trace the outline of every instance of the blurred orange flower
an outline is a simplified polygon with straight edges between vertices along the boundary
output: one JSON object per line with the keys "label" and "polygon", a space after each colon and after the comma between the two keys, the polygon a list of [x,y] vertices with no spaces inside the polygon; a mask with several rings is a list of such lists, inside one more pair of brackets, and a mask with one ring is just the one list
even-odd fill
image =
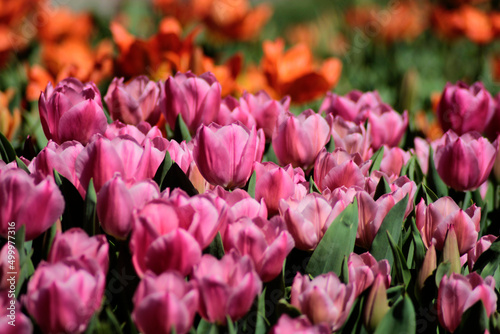
{"label": "blurred orange flower", "polygon": [[92,16],[88,13],[73,13],[69,8],[60,7],[51,9],[50,14],[50,19],[38,28],[38,36],[42,43],[51,42],[60,42],[67,39],[73,38],[87,41],[90,38],[93,28]]}
{"label": "blurred orange flower", "polygon": [[21,114],[18,108],[14,109],[12,113],[9,110],[9,104],[14,94],[14,89],[10,89],[4,92],[0,92],[0,131],[8,140],[12,140],[20,125],[21,121]]}
{"label": "blurred orange flower", "polygon": [[283,39],[278,39],[275,41],[265,41],[263,45],[264,55],[261,62],[261,68],[267,80],[268,85],[273,89],[278,97],[289,95],[294,102],[301,103],[312,100],[322,95],[335,86],[339,79],[341,74],[342,64],[340,60],[336,58],[329,58],[325,60],[321,66],[316,66],[313,57],[311,50],[304,44],[297,44],[285,52],[285,45]]}

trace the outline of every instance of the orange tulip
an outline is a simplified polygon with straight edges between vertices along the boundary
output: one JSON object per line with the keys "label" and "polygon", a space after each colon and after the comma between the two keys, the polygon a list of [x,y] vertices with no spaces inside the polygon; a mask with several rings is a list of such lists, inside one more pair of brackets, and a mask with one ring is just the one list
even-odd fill
{"label": "orange tulip", "polygon": [[38,28],[38,36],[42,42],[58,42],[70,38],[85,40],[89,40],[93,27],[92,19],[89,13],[75,13],[67,8],[60,7],[58,8],[51,9],[49,14],[50,16],[46,22]]}
{"label": "orange tulip", "polygon": [[14,94],[14,89],[10,89],[4,92],[0,92],[0,131],[8,140],[12,140],[19,127],[21,123],[21,114],[18,108],[14,109],[12,113],[9,110],[9,103],[12,98]]}

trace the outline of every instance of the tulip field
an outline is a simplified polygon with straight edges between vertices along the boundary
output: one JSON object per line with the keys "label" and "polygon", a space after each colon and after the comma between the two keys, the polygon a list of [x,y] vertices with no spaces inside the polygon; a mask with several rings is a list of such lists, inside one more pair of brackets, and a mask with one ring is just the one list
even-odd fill
{"label": "tulip field", "polygon": [[286,1],[218,0],[85,1],[73,0],[0,0],[0,333],[116,333],[271,334],[500,333],[500,2],[492,0],[337,0]]}

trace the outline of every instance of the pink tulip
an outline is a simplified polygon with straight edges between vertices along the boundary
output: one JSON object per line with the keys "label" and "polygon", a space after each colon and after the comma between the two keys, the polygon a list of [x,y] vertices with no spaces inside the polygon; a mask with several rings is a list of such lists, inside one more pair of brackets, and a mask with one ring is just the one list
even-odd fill
{"label": "pink tulip", "polygon": [[256,122],[252,114],[250,114],[250,110],[243,105],[241,101],[238,100],[231,96],[228,96],[222,100],[217,120],[217,123],[221,125],[229,125],[238,121],[249,129],[256,126]]}
{"label": "pink tulip", "polygon": [[460,324],[463,313],[477,302],[481,300],[485,308],[488,317],[496,310],[497,298],[495,291],[495,280],[491,275],[484,279],[474,272],[466,276],[454,273],[449,276],[444,276],[439,284],[437,303],[437,310],[440,324],[448,331],[453,332]]}
{"label": "pink tulip", "polygon": [[477,188],[486,181],[493,167],[498,149],[497,140],[492,144],[478,133],[474,132],[467,133],[459,137],[451,130],[445,134],[442,142],[436,149],[434,158],[437,171],[444,182],[449,186],[457,190],[462,191],[472,190]]}
{"label": "pink tulip", "polygon": [[113,120],[119,120],[124,123],[136,125],[142,121],[146,121],[153,125],[157,123],[160,116],[161,83],[151,81],[145,76],[139,76],[134,78],[125,85],[124,78],[114,78],[109,87],[104,99],[108,107],[109,114]]}
{"label": "pink tulip", "polygon": [[489,249],[491,245],[497,238],[497,236],[491,235],[485,235],[479,239],[473,248],[468,251],[467,256],[468,267],[470,272],[472,272],[475,263],[482,253]]}
{"label": "pink tulip", "polygon": [[368,252],[366,252],[360,255],[353,253],[349,256],[348,262],[349,282],[355,286],[355,293],[356,297],[371,286],[378,274],[382,276],[387,290],[390,287],[391,279],[389,262],[384,259],[377,262],[375,258]]}
{"label": "pink tulip", "polygon": [[460,135],[473,131],[482,132],[486,127],[493,116],[494,110],[494,102],[492,97],[481,82],[477,82],[470,86],[460,81],[455,84],[447,83],[442,94],[440,101],[437,108],[437,116],[443,130],[446,131],[450,129]]}
{"label": "pink tulip", "polygon": [[284,113],[279,116],[274,134],[272,140],[272,145],[275,153],[281,165],[285,165],[290,164],[294,167],[300,167],[307,170],[312,167],[318,154],[330,139],[330,127],[325,119],[320,115],[309,109],[303,112],[299,116],[295,116],[289,113]]}
{"label": "pink tulip", "polygon": [[252,262],[248,256],[240,257],[236,252],[232,251],[219,260],[208,254],[203,256],[200,262],[194,269],[193,276],[199,287],[200,298],[200,302],[198,311],[203,318],[210,322],[214,322],[222,324],[226,324],[226,316],[228,316],[234,321],[243,317],[249,310],[254,301],[255,297],[261,293],[262,287],[262,283],[258,275],[253,268]]}
{"label": "pink tulip", "polygon": [[97,213],[101,226],[106,233],[122,240],[126,239],[132,228],[132,216],[133,210],[142,208],[147,202],[160,196],[160,192],[156,183],[151,180],[146,180],[138,182],[132,185],[127,185],[118,173],[113,178],[104,184],[100,190],[97,197]]}
{"label": "pink tulip", "polygon": [[[4,334],[29,334],[33,333],[33,326],[31,320],[25,314],[20,311],[22,307],[18,301],[8,297],[10,296],[6,290],[0,293],[0,332]],[[13,322],[15,326],[12,325]]]}
{"label": "pink tulip", "polygon": [[442,250],[449,226],[453,225],[456,233],[460,255],[467,253],[475,244],[477,240],[480,227],[481,213],[481,209],[474,204],[466,210],[462,210],[450,197],[442,197],[435,202],[426,206],[423,200],[416,206],[416,224],[421,234],[425,245],[428,247],[434,243],[437,250]]}
{"label": "pink tulip", "polygon": [[207,126],[200,126],[194,139],[193,157],[199,170],[205,179],[210,183],[214,185],[219,185],[228,189],[232,189],[236,187],[243,187],[251,176],[254,161],[261,161],[265,142],[262,130],[256,131],[255,127],[250,130],[240,124],[235,123],[225,126],[221,126],[214,124]]}
{"label": "pink tulip", "polygon": [[71,263],[59,262],[52,264],[42,262],[35,271],[28,284],[27,293],[23,300],[25,307],[43,331],[47,333],[80,333],[85,330],[93,314],[99,309],[104,291],[104,285],[98,277],[80,262],[76,261]]}
{"label": "pink tulip", "polygon": [[291,333],[300,334],[330,334],[331,332],[330,327],[324,324],[312,325],[306,316],[301,316],[296,318],[292,318],[285,313],[280,318],[277,323],[272,329],[270,333],[273,334],[287,334]]}
{"label": "pink tulip", "polygon": [[182,334],[187,333],[193,324],[194,317],[199,304],[199,294],[194,282],[186,282],[184,278],[175,272],[168,272],[158,276],[148,273],[144,276],[136,290],[135,294],[133,298],[134,306],[132,317],[140,332],[147,334],[152,333],[170,334],[174,329],[176,333]]}
{"label": "pink tulip", "polygon": [[399,175],[403,166],[407,164],[411,156],[410,152],[405,151],[399,147],[395,147],[389,148],[388,146],[384,146],[384,151],[383,156],[380,167],[380,171],[381,171],[389,175],[394,174]]}
{"label": "pink tulip", "polygon": [[390,189],[392,190],[391,194],[397,203],[401,200],[408,194],[408,201],[404,217],[406,219],[414,209],[414,197],[417,190],[417,186],[415,182],[411,180],[406,176],[402,176],[390,183]]}
{"label": "pink tulip", "polygon": [[185,73],[177,72],[174,77],[170,76],[165,83],[165,103],[162,107],[162,112],[171,128],[175,130],[176,121],[179,113],[191,132],[193,135],[201,124],[208,125],[217,119],[218,114],[221,102],[221,86],[213,74],[208,72],[198,76],[195,75],[190,72]]}
{"label": "pink tulip", "polygon": [[254,168],[256,175],[255,198],[259,201],[263,199],[265,202],[271,216],[278,213],[280,200],[285,199],[286,200],[292,197],[299,199],[303,198],[309,191],[303,170],[299,168],[292,168],[290,164],[283,168],[271,162],[260,163],[256,162]]}
{"label": "pink tulip", "polygon": [[351,284],[346,285],[342,283],[334,273],[330,272],[316,277],[311,281],[308,275],[303,276],[298,272],[295,278],[291,290],[291,304],[297,308],[308,317],[312,324],[327,324],[332,332],[339,330],[343,325],[349,314],[356,297],[355,292],[355,287]]}
{"label": "pink tulip", "polygon": [[383,103],[377,91],[369,92],[364,93],[356,90],[354,90],[344,96],[340,96],[333,93],[328,93],[320,108],[320,112],[324,111],[335,116],[339,116],[348,121],[353,121],[359,124],[365,121],[367,111],[371,110],[379,114],[392,110],[392,108],[387,104]]}
{"label": "pink tulip", "polygon": [[280,203],[280,214],[284,217],[288,230],[295,240],[296,248],[303,250],[310,250],[315,249],[317,245],[321,240],[324,234],[339,212],[334,212],[332,207],[324,197],[316,193],[310,193],[299,201],[292,199],[287,201],[283,200]]}
{"label": "pink tulip", "polygon": [[103,134],[106,130],[107,124],[107,120],[102,107],[100,92],[93,82],[84,84],[74,78],[68,78],[58,83],[54,89],[50,82],[43,93],[41,93],[39,101],[39,110],[41,123],[46,137],[59,144],[66,141],[75,140],[80,142],[85,145],[89,140],[91,136],[97,133]]}
{"label": "pink tulip", "polygon": [[366,130],[363,124],[359,124],[345,120],[339,116],[332,117],[330,113],[326,118],[329,122],[331,127],[331,134],[334,140],[335,148],[342,148],[350,154],[358,153],[366,162],[373,153],[371,146],[371,137],[369,131]]}
{"label": "pink tulip", "polygon": [[[368,123],[370,127],[370,133],[372,140],[371,146],[374,150],[378,150],[381,146],[386,145],[390,147],[398,146],[404,134],[407,130],[408,124],[408,112],[406,111],[401,115],[395,111],[391,110],[380,114],[373,112],[368,112]],[[388,129],[392,129],[389,132]]]}
{"label": "pink tulip", "polygon": [[49,255],[47,259],[49,263],[57,263],[67,259],[78,260],[86,262],[90,261],[94,261],[105,275],[107,273],[109,263],[108,254],[109,246],[106,237],[103,235],[98,235],[91,237],[88,236],[85,231],[80,228],[72,228],[63,233],[57,233],[53,240]]}
{"label": "pink tulip", "polygon": [[331,192],[327,188],[322,194],[325,198],[329,202],[333,209],[333,215],[336,217],[350,204],[352,203],[358,191],[354,188],[347,188],[343,186],[338,188]]}
{"label": "pink tulip", "polygon": [[136,125],[125,124],[117,120],[110,124],[109,124],[104,136],[110,140],[112,140],[117,137],[126,135],[131,137],[137,141],[141,146],[144,146],[146,138],[150,139],[152,142],[155,138],[159,138],[163,139],[163,136],[160,130],[157,126],[151,126],[148,122],[142,121]]}
{"label": "pink tulip", "polygon": [[63,196],[55,183],[51,177],[44,177],[40,174],[36,173],[29,175],[23,170],[7,165],[0,169],[0,235],[6,237],[13,234],[8,231],[17,231],[23,224],[25,227],[25,240],[31,240],[39,236],[58,220],[64,210],[65,204]]}
{"label": "pink tulip", "polygon": [[373,170],[369,177],[366,177],[365,180],[364,190],[368,193],[373,197],[375,193],[377,187],[382,178],[386,178],[385,179],[389,185],[393,184],[398,178],[398,175],[394,174],[388,175],[378,170]]}
{"label": "pink tulip", "polygon": [[350,154],[340,148],[336,149],[333,153],[329,153],[324,147],[316,159],[314,167],[314,181],[323,192],[327,188],[332,191],[338,187],[345,186],[346,188],[355,187],[362,189],[365,183],[365,178],[369,172],[370,162],[364,162],[358,153]]}
{"label": "pink tulip", "polygon": [[249,113],[254,117],[258,129],[263,129],[266,138],[266,142],[270,142],[274,133],[279,115],[289,111],[290,101],[290,96],[284,97],[281,101],[273,100],[263,89],[255,94],[252,94],[245,92],[240,99],[240,104],[242,109],[248,109]]}
{"label": "pink tulip", "polygon": [[292,237],[286,229],[285,223],[281,217],[276,216],[269,220],[263,219],[259,217],[253,219],[247,218],[242,218],[235,222],[228,225],[224,239],[224,248],[228,251],[235,248],[241,255],[248,255],[252,260],[256,270],[263,282],[268,282],[275,278],[282,270],[283,266],[283,262],[294,246],[294,242]]}

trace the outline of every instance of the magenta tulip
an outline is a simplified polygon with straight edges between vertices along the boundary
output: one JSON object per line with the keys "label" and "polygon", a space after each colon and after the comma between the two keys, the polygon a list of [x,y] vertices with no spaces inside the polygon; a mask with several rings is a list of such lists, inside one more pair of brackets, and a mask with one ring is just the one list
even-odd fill
{"label": "magenta tulip", "polygon": [[175,129],[177,117],[180,115],[193,135],[201,124],[208,125],[217,119],[218,114],[221,102],[221,86],[213,74],[208,72],[201,75],[197,76],[190,72],[185,73],[177,72],[174,77],[170,76],[165,83],[165,101],[162,107],[162,112],[171,128]]}
{"label": "magenta tulip", "polygon": [[272,145],[275,153],[281,165],[285,165],[290,164],[294,167],[300,167],[306,170],[312,167],[318,154],[330,139],[330,127],[325,119],[320,115],[310,109],[303,112],[298,116],[295,116],[290,113],[285,113],[281,114],[277,122],[277,126],[272,139]]}
{"label": "magenta tulip", "polygon": [[308,317],[312,324],[327,324],[332,332],[339,330],[343,325],[349,314],[356,297],[355,292],[355,287],[351,284],[346,285],[340,282],[335,273],[331,272],[330,273],[319,275],[311,281],[308,275],[303,276],[298,272],[295,278],[291,290],[291,304],[297,308]]}
{"label": "magenta tulip", "polygon": [[199,294],[196,285],[192,282],[186,282],[184,278],[178,274],[173,272],[168,272],[158,276],[148,273],[144,276],[136,290],[133,300],[134,304],[134,310],[132,314],[132,318],[140,331],[146,334],[170,334],[174,329],[176,333],[182,334],[187,333],[191,328],[198,305],[199,301]]}
{"label": "magenta tulip", "polygon": [[[408,112],[404,111],[402,115],[393,110],[392,110],[379,114],[372,112],[368,112],[368,122],[370,130],[370,134],[372,139],[371,147],[375,150],[377,150],[384,145],[391,147],[398,146],[404,134],[407,130],[408,124]],[[392,129],[389,132],[388,129]]]}
{"label": "magenta tulip", "polygon": [[496,311],[497,301],[497,297],[495,291],[495,279],[491,276],[484,278],[474,272],[466,276],[454,273],[449,276],[444,276],[439,285],[437,303],[437,311],[440,323],[448,332],[454,332],[459,325],[461,321],[463,313],[477,302],[482,301],[488,317]]}
{"label": "magenta tulip", "polygon": [[8,290],[3,290],[5,291],[0,292],[0,332],[4,334],[33,334],[33,325],[29,317],[20,311],[22,307],[18,301],[9,297]]}
{"label": "magenta tulip", "polygon": [[252,114],[250,114],[250,110],[243,105],[241,105],[242,102],[238,100],[231,96],[228,96],[222,100],[217,120],[217,123],[221,125],[229,125],[238,121],[249,129],[256,126],[256,122]]}
{"label": "magenta tulip", "polygon": [[469,271],[472,272],[475,263],[482,253],[489,249],[491,245],[498,237],[494,235],[485,235],[478,240],[476,244],[472,249],[468,251],[467,256],[467,260]]}
{"label": "magenta tulip", "polygon": [[[219,186],[217,186],[212,192],[212,193],[225,201],[227,206],[227,222],[233,222],[243,217],[247,217],[251,219],[259,217],[267,219],[268,215],[268,211],[264,199],[261,199],[260,202],[251,197],[247,192],[241,189],[236,189],[232,191],[228,191]],[[224,234],[223,226],[221,226],[220,232]]]}
{"label": "magenta tulip", "polygon": [[477,189],[480,185],[486,181],[493,167],[498,149],[497,139],[493,144],[476,132],[469,132],[459,137],[451,130],[445,134],[441,144],[436,147],[434,159],[437,171],[440,176],[445,183],[456,190],[463,191]]}
{"label": "magenta tulip", "polygon": [[249,310],[254,301],[255,297],[261,293],[262,287],[262,283],[258,275],[253,268],[252,262],[248,256],[240,257],[236,252],[232,251],[219,260],[208,254],[203,256],[200,262],[194,269],[193,276],[199,287],[200,298],[200,302],[198,311],[203,318],[210,322],[215,322],[221,324],[226,324],[226,316],[228,316],[234,321],[243,317]]}
{"label": "magenta tulip", "polygon": [[373,256],[368,252],[366,252],[360,255],[352,252],[348,259],[348,264],[349,282],[355,286],[355,295],[358,296],[364,291],[371,286],[378,274],[382,276],[387,290],[389,287],[391,282],[390,267],[389,262],[385,259],[381,260],[377,262]]}
{"label": "magenta tulip", "polygon": [[272,329],[270,333],[273,334],[287,334],[291,333],[300,334],[330,334],[331,332],[330,328],[325,324],[314,325],[310,322],[306,316],[301,316],[296,318],[292,318],[285,313],[280,318],[277,323]]}
{"label": "magenta tulip", "polygon": [[335,148],[342,148],[350,154],[358,153],[364,161],[368,160],[373,155],[373,149],[371,149],[371,137],[369,132],[365,129],[364,125],[344,120],[342,117],[338,116],[332,117],[330,113],[326,118],[329,122],[331,127],[331,133],[335,144]]}
{"label": "magenta tulip", "polygon": [[437,108],[437,116],[443,131],[452,130],[460,135],[472,131],[482,132],[486,127],[493,116],[494,110],[494,102],[492,97],[481,82],[477,82],[470,86],[463,82],[459,81],[454,85],[448,82],[445,87]]}
{"label": "magenta tulip", "polygon": [[401,170],[403,166],[407,164],[411,156],[410,152],[408,152],[398,147],[394,147],[390,148],[388,146],[384,146],[384,151],[383,156],[380,167],[380,170],[388,175],[394,174],[396,175],[400,175]]}
{"label": "magenta tulip", "polygon": [[480,227],[481,213],[481,209],[474,204],[464,211],[449,197],[443,197],[432,203],[426,206],[423,200],[416,206],[416,224],[421,234],[425,245],[428,247],[434,243],[437,250],[442,250],[448,230],[449,226],[453,225],[457,238],[460,255],[467,253],[475,244],[477,240]]}
{"label": "magenta tulip", "polygon": [[129,136],[136,140],[141,146],[144,146],[146,138],[150,139],[152,141],[156,138],[160,138],[168,142],[163,136],[160,130],[157,126],[151,126],[148,122],[142,121],[136,125],[125,124],[117,120],[110,124],[109,124],[104,136],[110,140],[120,136]]}
{"label": "magenta tulip", "polygon": [[31,240],[39,236],[58,220],[64,210],[65,204],[64,199],[59,189],[51,177],[44,177],[38,173],[29,175],[21,169],[13,168],[7,165],[0,169],[0,234],[6,238],[23,225],[25,226],[25,240]]}
{"label": "magenta tulip", "polygon": [[84,84],[74,78],[67,78],[58,83],[54,89],[50,82],[43,93],[41,93],[39,101],[39,110],[40,118],[43,130],[47,139],[51,139],[59,144],[66,141],[75,140],[80,142],[85,145],[89,140],[91,136],[97,133],[103,134],[106,130],[107,124],[107,120],[102,107],[100,92],[93,82]]}
{"label": "magenta tulip", "polygon": [[134,78],[125,85],[124,78],[114,78],[109,87],[107,93],[104,97],[110,115],[113,120],[118,120],[124,123],[136,125],[142,121],[146,121],[153,125],[157,123],[160,116],[161,84],[150,80],[145,76],[139,76]]}
{"label": "magenta tulip", "polygon": [[238,123],[234,123],[226,126],[220,126],[216,124],[212,124],[209,126],[200,126],[194,139],[193,157],[200,172],[209,183],[231,189],[244,186],[252,173],[254,161],[261,161],[264,149],[265,140],[263,132],[254,128],[250,130]]}

